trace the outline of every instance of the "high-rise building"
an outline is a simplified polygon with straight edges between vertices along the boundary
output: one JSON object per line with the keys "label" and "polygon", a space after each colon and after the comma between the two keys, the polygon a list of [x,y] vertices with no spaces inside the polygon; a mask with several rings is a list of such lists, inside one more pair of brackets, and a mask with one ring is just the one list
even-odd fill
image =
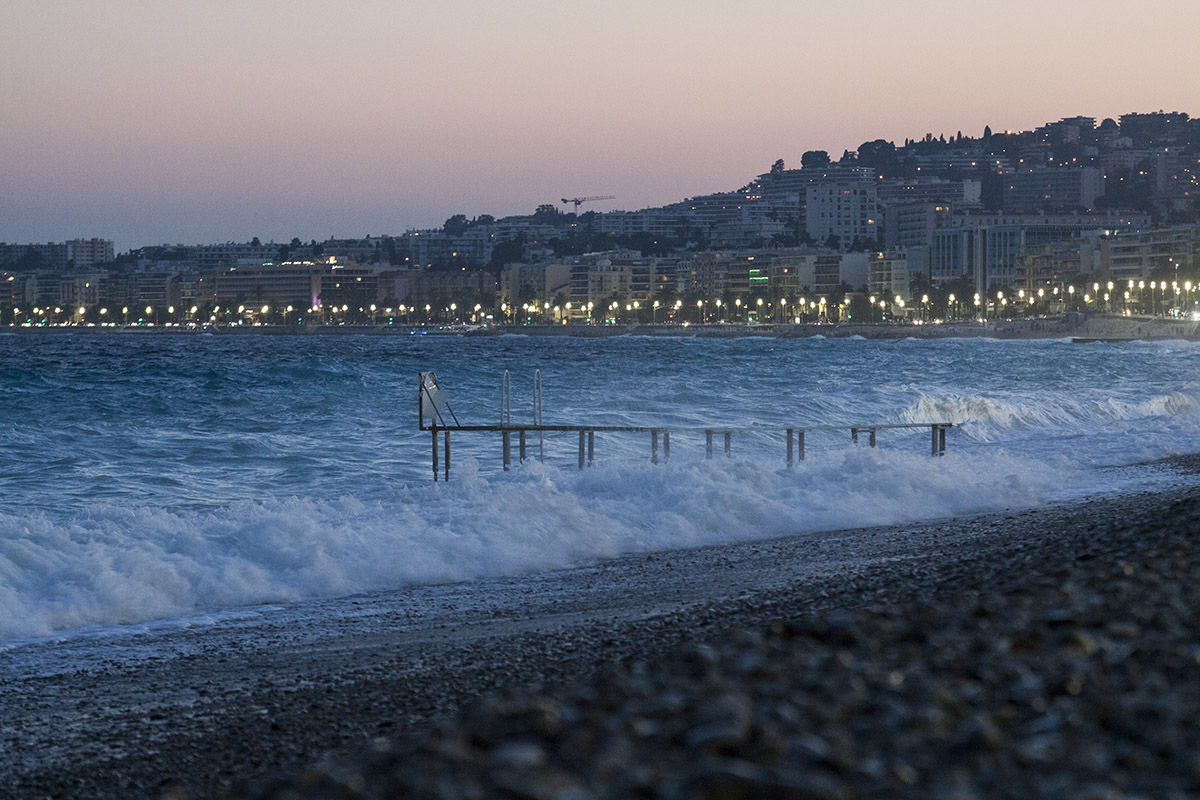
{"label": "high-rise building", "polygon": [[848,247],[855,242],[875,242],[881,229],[877,189],[874,170],[867,168],[833,168],[809,185],[806,191],[806,233],[820,245],[832,236],[836,237],[841,247]]}

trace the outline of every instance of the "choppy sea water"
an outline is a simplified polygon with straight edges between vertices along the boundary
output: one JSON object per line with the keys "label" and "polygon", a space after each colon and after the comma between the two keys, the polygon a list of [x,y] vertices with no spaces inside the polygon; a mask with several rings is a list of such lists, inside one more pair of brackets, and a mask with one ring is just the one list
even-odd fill
{"label": "choppy sea water", "polygon": [[[1063,341],[919,341],[621,338],[605,339],[427,336],[0,335],[0,641],[224,611],[244,606],[546,569],[613,555],[968,513],[1141,488],[1171,479],[1167,472],[1131,466],[1196,448],[1200,424],[1200,344],[1177,342],[1074,345]],[[429,435],[417,431],[416,373],[435,370],[462,423],[498,423],[501,377],[511,370],[513,422],[532,418],[532,377],[541,369],[545,423],[761,427],[768,431],[734,438],[733,458],[706,460],[702,433],[673,435],[670,462],[653,466],[646,434],[598,434],[596,466],[579,472],[575,434],[547,435],[544,463],[532,460],[503,473],[498,434],[457,434],[450,483],[432,483]],[[879,433],[878,447],[851,446],[848,433],[809,434],[806,460],[787,470],[781,428],[791,425],[931,422],[954,421],[945,458],[930,458],[928,430]]]}

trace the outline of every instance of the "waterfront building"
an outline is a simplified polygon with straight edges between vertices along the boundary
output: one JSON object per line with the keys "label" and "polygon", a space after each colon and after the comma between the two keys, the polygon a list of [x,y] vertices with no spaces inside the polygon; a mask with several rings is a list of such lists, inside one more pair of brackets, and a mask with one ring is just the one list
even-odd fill
{"label": "waterfront building", "polygon": [[533,263],[514,263],[506,265],[500,273],[499,294],[501,302],[511,307],[517,308],[528,303],[536,303],[543,308],[546,303],[553,304],[558,296],[562,294],[564,303],[576,298],[572,291],[572,264],[559,262],[537,262]]}
{"label": "waterfront building", "polygon": [[869,294],[890,302],[899,295],[907,305],[913,305],[912,287],[915,280],[928,278],[929,256],[929,248],[917,246],[900,250],[872,253],[869,258],[869,279],[867,287]]}
{"label": "waterfront building", "polygon": [[[16,275],[8,272],[0,271],[0,307],[8,309],[16,305],[20,299],[19,291],[23,293],[24,287],[24,280],[19,282]],[[0,320],[0,323],[8,321],[6,320]]]}
{"label": "waterfront building", "polygon": [[[374,301],[377,297],[379,285],[378,277],[371,267],[338,264],[333,258],[320,261],[301,261],[259,264],[247,262],[215,272],[212,301],[221,306],[235,306],[241,304],[277,306],[291,305],[302,309],[333,304],[357,304]],[[139,291],[145,292],[151,289],[149,285],[139,285]],[[168,285],[164,290],[164,295],[171,290]],[[155,277],[147,276],[147,284]]]}
{"label": "waterfront building", "polygon": [[[406,295],[395,295],[393,299],[400,300],[417,307],[422,307],[427,304],[436,307],[443,307],[452,302],[471,307],[478,303],[490,305],[497,294],[497,281],[492,274],[479,270],[413,270],[408,275]],[[386,293],[382,289],[377,294],[381,300]]]}
{"label": "waterfront building", "polygon": [[1187,225],[1163,229],[1140,231],[1116,230],[1104,232],[1092,246],[1096,253],[1094,260],[1097,265],[1095,273],[1099,279],[1126,282],[1130,280],[1148,280],[1154,277],[1173,278],[1180,267],[1195,267],[1200,256],[1200,225]]}
{"label": "waterfront building", "polygon": [[74,309],[81,307],[89,307],[99,303],[101,296],[101,286],[105,276],[101,273],[72,273],[61,278],[59,282],[58,302],[67,308]]}
{"label": "waterfront building", "polygon": [[1017,260],[1014,288],[1025,291],[1031,295],[1039,289],[1059,289],[1059,295],[1066,291],[1067,286],[1086,278],[1099,279],[1099,267],[1096,260],[1099,253],[1098,239],[1103,235],[1103,231],[1085,231],[1077,238],[1043,242],[1023,246]]}
{"label": "waterfront building", "polygon": [[1147,215],[1124,215],[1113,214],[1082,214],[1036,215],[997,214],[955,215],[950,227],[935,230],[930,247],[930,277],[936,284],[963,277],[973,280],[977,291],[984,292],[992,285],[1013,286],[1017,279],[1016,266],[1021,249],[1052,241],[1077,238],[1085,231],[1108,229],[1136,230],[1149,224]]}

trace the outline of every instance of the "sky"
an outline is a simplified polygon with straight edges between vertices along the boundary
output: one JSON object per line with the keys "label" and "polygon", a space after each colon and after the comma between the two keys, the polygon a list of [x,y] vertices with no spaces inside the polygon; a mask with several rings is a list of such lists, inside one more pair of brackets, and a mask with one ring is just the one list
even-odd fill
{"label": "sky", "polygon": [[339,0],[6,0],[0,12],[0,242],[56,241],[93,236],[113,239],[119,251],[148,244],[359,237],[437,226],[452,214],[520,214],[567,196],[615,195],[584,209],[637,209],[742,186],[780,158],[797,167],[804,151],[823,148],[835,157],[865,141],[947,134],[1030,129],[1065,116],[1115,117],[1133,111],[1200,111],[1200,3],[1195,0],[1038,0],[719,0]]}

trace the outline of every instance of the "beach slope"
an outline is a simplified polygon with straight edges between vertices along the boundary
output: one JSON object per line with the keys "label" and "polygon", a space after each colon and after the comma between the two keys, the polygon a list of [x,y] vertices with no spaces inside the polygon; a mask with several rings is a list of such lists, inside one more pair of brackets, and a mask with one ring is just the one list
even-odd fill
{"label": "beach slope", "polygon": [[1192,614],[1200,604],[1200,490],[1186,488],[1025,511],[629,557],[559,572],[248,611],[235,621],[23,645],[0,653],[0,797],[405,796],[642,796],[935,797],[1188,796],[1200,788],[1200,625]]}

